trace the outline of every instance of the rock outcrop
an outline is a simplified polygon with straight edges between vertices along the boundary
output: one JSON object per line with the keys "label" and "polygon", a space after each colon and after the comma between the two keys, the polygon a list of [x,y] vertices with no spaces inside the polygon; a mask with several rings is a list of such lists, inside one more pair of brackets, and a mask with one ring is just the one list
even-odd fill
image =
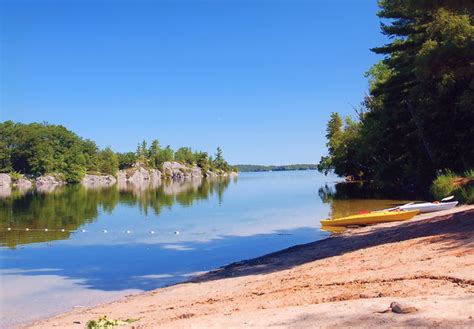
{"label": "rock outcrop", "polygon": [[12,188],[12,182],[11,177],[7,174],[1,173],[0,176],[0,198],[4,198],[10,196]]}
{"label": "rock outcrop", "polygon": [[65,184],[65,182],[56,176],[52,175],[43,175],[45,176],[41,176],[37,177],[35,183],[36,183],[36,187],[47,186],[60,186]]}
{"label": "rock outcrop", "polygon": [[20,190],[27,190],[33,187],[33,183],[29,180],[22,177],[18,179],[17,179],[15,183],[16,188]]}
{"label": "rock outcrop", "polygon": [[139,188],[144,188],[155,187],[159,185],[161,181],[161,172],[155,169],[147,169],[143,163],[137,162],[130,168],[123,170],[118,171],[117,178],[119,189],[124,190],[130,187]]}
{"label": "rock outcrop", "polygon": [[110,175],[94,175],[86,174],[82,180],[82,184],[87,188],[94,188],[111,186],[115,184],[117,180],[114,176]]}
{"label": "rock outcrop", "polygon": [[12,183],[12,179],[11,179],[10,175],[4,173],[0,173],[0,187],[11,187]]}
{"label": "rock outcrop", "polygon": [[35,181],[35,185],[37,190],[43,193],[51,193],[53,192],[60,187],[66,184],[63,180],[56,176],[52,175],[45,175],[43,176],[37,177]]}
{"label": "rock outcrop", "polygon": [[234,178],[238,177],[238,173],[236,172],[220,172],[208,171],[205,175],[205,177],[209,178],[226,177]]}
{"label": "rock outcrop", "polygon": [[164,162],[162,166],[163,175],[167,178],[170,178],[174,180],[178,180],[183,179],[195,177],[202,177],[202,170],[198,167],[188,167],[177,162]]}

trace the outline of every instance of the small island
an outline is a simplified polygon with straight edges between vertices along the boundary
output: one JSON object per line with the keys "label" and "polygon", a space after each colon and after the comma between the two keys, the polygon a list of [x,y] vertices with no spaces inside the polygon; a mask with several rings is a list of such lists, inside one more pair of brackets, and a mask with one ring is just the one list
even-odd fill
{"label": "small island", "polygon": [[89,139],[84,139],[63,126],[44,123],[37,123],[25,124],[7,121],[0,124],[0,187],[5,195],[13,188],[25,190],[35,187],[41,190],[47,190],[57,186],[80,183],[88,187],[104,186],[127,183],[142,184],[146,182],[156,182],[162,179],[170,179],[175,180],[201,178],[211,178],[229,176],[236,176],[238,169],[232,166],[224,159],[222,150],[219,146],[214,156],[202,151],[194,151],[189,147],[181,147],[175,151],[170,146],[162,147],[157,140],[153,140],[149,147],[146,140],[139,144],[135,152],[127,152],[123,153],[115,152],[109,147],[100,149],[95,142]]}

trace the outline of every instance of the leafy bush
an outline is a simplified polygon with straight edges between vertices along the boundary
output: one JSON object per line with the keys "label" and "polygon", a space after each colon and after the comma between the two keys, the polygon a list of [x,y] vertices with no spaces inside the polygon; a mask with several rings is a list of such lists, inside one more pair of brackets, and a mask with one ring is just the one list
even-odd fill
{"label": "leafy bush", "polygon": [[441,199],[451,194],[455,188],[454,183],[457,177],[452,171],[446,169],[445,173],[437,177],[433,182],[431,187],[431,191],[435,198],[437,199]]}
{"label": "leafy bush", "polygon": [[463,176],[466,178],[474,180],[474,169],[470,169],[470,170],[465,171]]}
{"label": "leafy bush", "polygon": [[470,204],[474,204],[474,170],[470,170],[464,172],[463,176],[457,175],[453,172],[448,170],[443,174],[437,177],[433,182],[431,188],[432,193],[435,198],[439,200],[449,195],[454,195],[456,200]]}
{"label": "leafy bush", "polygon": [[23,177],[24,176],[20,173],[15,171],[11,172],[9,174],[13,182],[15,182],[19,179]]}
{"label": "leafy bush", "polygon": [[472,186],[469,186],[463,187],[459,189],[460,194],[465,203],[470,204],[474,204],[474,186],[470,185]]}

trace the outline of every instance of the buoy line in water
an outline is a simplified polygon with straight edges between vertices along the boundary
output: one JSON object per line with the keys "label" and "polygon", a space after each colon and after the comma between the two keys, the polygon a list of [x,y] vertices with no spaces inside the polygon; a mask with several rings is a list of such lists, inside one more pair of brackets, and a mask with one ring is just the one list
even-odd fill
{"label": "buoy line in water", "polygon": [[[61,229],[50,229],[46,228],[42,229],[36,228],[12,228],[8,227],[8,228],[3,229],[3,231],[10,232],[48,232],[75,233],[79,232],[84,233],[98,233],[95,231],[89,231],[84,229],[76,230],[68,230],[63,228]],[[114,233],[120,233],[131,234],[135,232],[131,230],[126,230],[122,231],[111,231]],[[151,230],[147,233],[153,235],[155,234],[164,233],[164,232],[157,231],[153,230]],[[104,229],[99,232],[105,234],[112,232],[106,229]],[[179,235],[181,231],[174,231],[173,234],[175,235]]]}

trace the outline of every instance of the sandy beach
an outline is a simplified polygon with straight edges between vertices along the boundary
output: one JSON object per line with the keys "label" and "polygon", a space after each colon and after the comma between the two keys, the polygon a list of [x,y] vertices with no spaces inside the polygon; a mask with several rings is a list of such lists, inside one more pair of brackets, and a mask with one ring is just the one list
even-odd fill
{"label": "sandy beach", "polygon": [[[413,220],[348,230],[344,233],[321,241],[297,246],[258,258],[231,264],[196,278],[192,281],[125,298],[114,302],[87,309],[77,309],[69,313],[32,324],[31,328],[84,328],[88,320],[96,320],[105,315],[112,319],[138,319],[127,326],[137,328],[194,328],[265,327],[288,328],[355,326],[432,326],[451,327],[455,326],[474,327],[474,206],[462,206],[453,210],[418,216]],[[393,301],[410,308],[412,312],[405,314],[396,313],[388,308]]]}

